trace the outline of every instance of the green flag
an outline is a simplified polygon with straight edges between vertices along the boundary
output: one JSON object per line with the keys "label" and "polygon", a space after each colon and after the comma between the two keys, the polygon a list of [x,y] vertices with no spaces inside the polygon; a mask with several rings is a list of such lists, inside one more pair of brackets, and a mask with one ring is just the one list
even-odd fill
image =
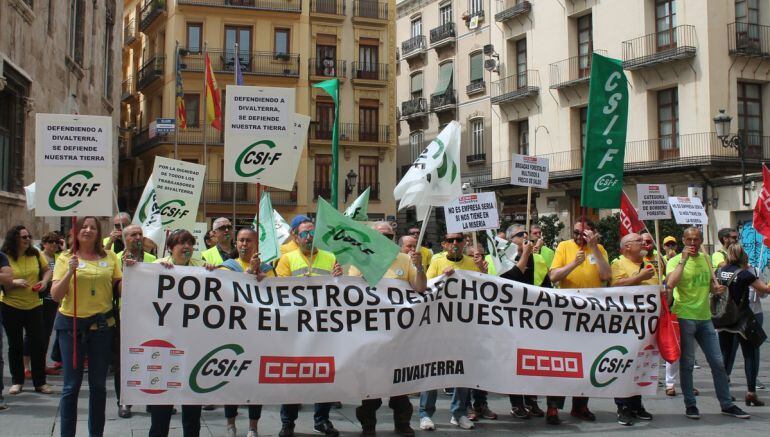
{"label": "green flag", "polygon": [[269,193],[266,190],[261,196],[259,212],[259,223],[257,227],[256,216],[251,226],[258,230],[259,248],[260,258],[263,263],[267,263],[279,258],[280,253],[279,246],[276,235],[276,229],[273,218],[273,209]]}
{"label": "green flag", "polygon": [[334,253],[339,264],[350,264],[356,267],[362,272],[365,279],[371,286],[376,285],[388,269],[400,251],[398,246],[378,232],[361,223],[343,215],[337,211],[328,203],[319,197],[317,212],[314,246]]}
{"label": "green flag", "polygon": [[353,219],[357,221],[368,221],[368,207],[370,192],[370,187],[367,187],[367,189],[345,210],[344,215]]}
{"label": "green flag", "polygon": [[619,208],[621,203],[624,157],[628,115],[628,83],[623,71],[621,61],[593,53],[592,58],[588,102],[585,150],[583,157],[583,165],[581,195],[581,206],[596,208]]}
{"label": "green flag", "polygon": [[331,173],[330,181],[331,185],[331,204],[336,210],[338,207],[338,155],[339,131],[338,127],[339,123],[339,82],[338,77],[314,84],[313,87],[322,89],[332,97],[335,106],[334,113],[334,119],[332,131],[332,147],[331,152],[332,156]]}

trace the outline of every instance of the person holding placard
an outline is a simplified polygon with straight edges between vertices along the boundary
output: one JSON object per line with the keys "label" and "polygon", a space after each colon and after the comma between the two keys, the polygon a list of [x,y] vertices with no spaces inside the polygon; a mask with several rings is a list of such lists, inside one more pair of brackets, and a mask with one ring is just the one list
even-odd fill
{"label": "person holding placard", "polygon": [[113,230],[109,233],[111,234],[102,240],[102,244],[105,250],[110,250],[116,253],[123,251],[125,249],[125,245],[123,241],[123,231],[131,222],[131,216],[125,212],[119,212],[113,219]]}
{"label": "person holding placard", "polygon": [[233,247],[231,239],[233,227],[229,219],[223,217],[219,217],[214,221],[213,226],[214,235],[217,241],[216,245],[208,249],[201,253],[202,258],[207,262],[216,266],[220,265],[226,260],[230,258]]}
{"label": "person holding placard", "polygon": [[[111,358],[116,321],[113,304],[113,292],[120,293],[122,274],[119,260],[114,252],[105,250],[102,245],[101,231],[96,217],[88,216],[79,220],[72,248],[58,257],[55,267],[51,294],[54,300],[61,303],[55,325],[58,334],[64,372],[64,379],[60,407],[62,437],[74,437],[76,432],[78,398],[83,376],[85,358],[88,357],[89,366],[88,373],[89,391],[88,426],[90,435],[99,436],[103,435],[105,420],[106,388],[107,372]],[[76,366],[73,366],[73,356],[77,350]],[[77,332],[74,321],[77,316]],[[77,342],[75,351],[73,341]],[[75,284],[75,271],[77,280]]]}

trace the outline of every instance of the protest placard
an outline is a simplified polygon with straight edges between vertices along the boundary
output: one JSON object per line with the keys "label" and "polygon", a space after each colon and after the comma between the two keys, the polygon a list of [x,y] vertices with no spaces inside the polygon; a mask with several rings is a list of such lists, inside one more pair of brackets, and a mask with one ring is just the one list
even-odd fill
{"label": "protest placard", "polygon": [[532,187],[545,189],[548,188],[549,174],[547,158],[527,156],[527,155],[514,154],[512,159],[511,180],[511,185]]}
{"label": "protest placard", "polygon": [[36,216],[80,216],[84,215],[109,216],[113,215],[114,205],[113,199],[112,122],[111,117],[62,114],[40,114],[36,115],[36,156],[35,161],[36,199]]}
{"label": "protest placard", "polygon": [[664,184],[637,184],[637,211],[639,220],[651,220],[670,219],[671,215],[668,200],[667,186]]}
{"label": "protest placard", "polygon": [[450,233],[461,233],[477,231],[489,229],[497,229],[499,226],[499,218],[495,193],[490,192],[488,193],[477,193],[461,196],[456,200],[444,207],[447,230]]}
{"label": "protest placard", "polygon": [[162,217],[162,224],[164,229],[172,230],[179,229],[191,229],[195,223],[201,194],[203,188],[206,166],[158,156],[155,159],[153,172],[151,176],[154,180],[156,195],[156,201]]}
{"label": "protest placard", "polygon": [[203,222],[196,222],[190,230],[196,241],[195,248],[193,253],[193,257],[197,258],[201,258],[201,253],[207,249],[204,238],[208,230],[207,223]]}
{"label": "protest placard", "polygon": [[669,197],[668,201],[674,216],[676,223],[687,225],[704,225],[708,223],[708,217],[701,202],[700,198],[694,197]]}

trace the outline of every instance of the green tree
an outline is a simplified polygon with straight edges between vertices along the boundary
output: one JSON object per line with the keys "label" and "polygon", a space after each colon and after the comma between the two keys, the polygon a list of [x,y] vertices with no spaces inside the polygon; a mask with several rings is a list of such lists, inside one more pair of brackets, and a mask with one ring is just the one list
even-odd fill
{"label": "green tree", "polygon": [[607,252],[610,262],[619,256],[620,230],[620,213],[616,213],[611,215],[601,218],[597,224],[597,230],[600,235],[600,242]]}
{"label": "green tree", "polygon": [[536,223],[541,227],[542,233],[542,237],[546,246],[553,247],[553,243],[565,226],[564,224],[560,222],[558,215],[554,214],[539,216]]}

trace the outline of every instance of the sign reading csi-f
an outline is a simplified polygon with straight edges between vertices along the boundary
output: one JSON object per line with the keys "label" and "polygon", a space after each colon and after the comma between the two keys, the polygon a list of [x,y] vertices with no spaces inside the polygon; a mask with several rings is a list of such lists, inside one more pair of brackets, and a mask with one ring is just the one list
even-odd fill
{"label": "sign reading csi-f", "polygon": [[489,229],[497,229],[499,226],[499,218],[495,193],[488,192],[464,195],[444,207],[447,230],[448,233],[460,233],[477,231]]}
{"label": "sign reading csi-f", "polygon": [[544,189],[548,188],[549,173],[548,172],[548,159],[546,158],[529,156],[525,155],[514,154],[512,159],[511,180],[511,184],[517,186],[524,186]]}
{"label": "sign reading csi-f", "polygon": [[227,86],[226,112],[228,116],[225,128],[225,163],[224,180],[228,182],[252,182],[287,190],[292,189],[297,169],[307,135],[309,117],[292,113],[295,103],[295,90],[290,88],[255,87],[246,86]]}
{"label": "sign reading csi-f", "polygon": [[92,116],[61,114],[36,114],[36,157],[35,161],[36,197],[36,208],[35,212],[37,216],[68,216],[81,215],[110,216],[113,212],[112,189],[113,184],[112,153],[112,118],[104,116]]}
{"label": "sign reading csi-f", "polygon": [[154,182],[156,197],[156,201],[162,217],[162,224],[165,229],[173,230],[178,229],[190,229],[194,226],[203,185],[206,166],[163,157],[156,157],[152,175]]}
{"label": "sign reading csi-f", "polygon": [[668,201],[677,224],[692,225],[704,225],[708,224],[708,218],[701,201],[699,197],[669,197]]}

